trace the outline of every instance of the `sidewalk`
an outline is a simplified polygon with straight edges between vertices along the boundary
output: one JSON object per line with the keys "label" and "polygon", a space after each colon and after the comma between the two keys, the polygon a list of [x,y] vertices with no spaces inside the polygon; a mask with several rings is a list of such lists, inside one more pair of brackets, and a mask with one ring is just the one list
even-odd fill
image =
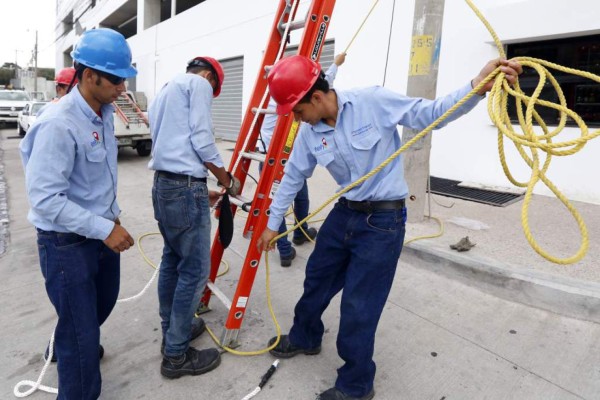
{"label": "sidewalk", "polygon": [[[554,290],[568,293],[567,287],[586,288],[586,302],[593,298],[600,275],[598,265],[600,217],[598,206],[578,204],[590,231],[590,249],[583,261],[573,267],[553,266],[531,250],[520,230],[520,202],[503,209],[434,196],[439,203],[457,203],[450,209],[433,205],[433,214],[445,220],[457,215],[489,224],[489,230],[473,231],[447,223],[443,237],[414,242],[403,251],[396,278],[378,329],[375,359],[377,363],[376,400],[527,399],[596,399],[600,397],[600,325],[564,316],[566,311],[552,312],[505,300],[485,291],[500,288],[520,302],[537,297],[541,289],[521,282],[551,282]],[[103,399],[240,399],[255,388],[274,359],[267,354],[250,358],[224,354],[221,366],[210,374],[170,381],[160,377],[160,333],[155,283],[139,301],[118,305],[102,330],[102,341],[107,353],[102,363]],[[6,139],[14,134],[12,129],[0,131],[8,194],[10,237],[6,254],[0,258],[0,299],[2,303],[0,347],[4,362],[0,366],[0,399],[12,399],[12,387],[21,379],[36,379],[43,365],[41,357],[56,321],[45,292],[38,262],[34,231],[26,220],[27,206],[21,164],[17,153],[18,139]],[[336,371],[341,364],[334,347],[339,319],[339,296],[335,298],[323,317],[326,327],[322,354],[281,361],[279,369],[256,399],[311,399],[334,384]],[[156,230],[150,196],[152,175],[146,168],[147,161],[129,149],[119,154],[119,203],[124,211],[121,220],[134,237]],[[280,268],[277,252],[270,254],[273,308],[284,333],[290,328],[294,305],[302,290],[303,268],[313,245],[298,246],[298,256],[290,268]],[[262,349],[275,330],[269,315],[265,295],[264,261],[259,269],[239,338],[242,351]],[[548,244],[567,255],[577,250],[579,240],[553,200],[537,196],[531,224]],[[146,283],[154,271],[144,263],[136,249],[123,254],[121,298],[136,294]],[[240,236],[245,220],[238,214],[231,249],[224,253],[231,270],[216,281],[220,289],[232,297],[248,242]],[[318,170],[309,183],[313,210],[333,193],[335,186],[325,171]],[[227,313],[225,307],[213,298],[210,312],[204,315],[209,327],[220,337]],[[142,242],[147,255],[157,263],[161,252],[161,238],[152,236]],[[408,238],[437,231],[437,224],[428,221],[408,226]],[[477,244],[470,252],[457,254],[447,247],[467,235]],[[193,343],[199,347],[215,346],[205,333]],[[224,142],[218,144],[223,156],[230,157],[234,143]],[[50,367],[43,383],[56,385],[55,367]],[[483,271],[495,277],[511,277],[515,280],[491,284]],[[36,392],[31,399],[49,399],[53,396]],[[252,189],[249,179],[244,192]],[[573,286],[561,285],[568,280]]]}

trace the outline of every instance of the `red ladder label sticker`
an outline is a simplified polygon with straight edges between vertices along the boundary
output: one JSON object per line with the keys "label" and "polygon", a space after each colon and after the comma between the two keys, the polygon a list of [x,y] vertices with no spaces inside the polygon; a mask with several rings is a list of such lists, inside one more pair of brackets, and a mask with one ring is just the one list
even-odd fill
{"label": "red ladder label sticker", "polygon": [[247,304],[248,300],[248,297],[239,297],[236,304],[236,308],[245,308]]}

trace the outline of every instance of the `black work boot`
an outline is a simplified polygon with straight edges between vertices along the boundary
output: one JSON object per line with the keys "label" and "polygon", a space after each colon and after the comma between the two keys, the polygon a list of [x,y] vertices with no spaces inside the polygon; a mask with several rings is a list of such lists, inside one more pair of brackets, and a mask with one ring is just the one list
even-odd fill
{"label": "black work boot", "polygon": [[[192,322],[191,335],[190,341],[192,341],[199,337],[206,329],[206,325],[203,319],[199,317],[194,317],[194,318]],[[164,357],[165,341],[164,336],[161,345],[161,353]]]}
{"label": "black work boot", "polygon": [[314,240],[317,236],[318,232],[316,228],[314,228],[310,227],[310,228],[305,229],[306,235],[302,231],[298,231],[303,235],[301,236],[292,238],[292,242],[296,245],[301,245],[307,242],[309,242],[309,239],[306,237],[307,234],[311,241],[312,240]]}
{"label": "black work boot", "polygon": [[317,396],[316,400],[372,400],[375,394],[374,389],[372,389],[369,393],[364,396],[360,397],[353,397],[346,394],[334,387],[323,392]]}
{"label": "black work boot", "polygon": [[286,256],[281,256],[280,254],[280,265],[283,267],[287,267],[291,266],[293,258],[294,260],[296,256],[296,251],[292,246],[290,255]]}
{"label": "black work boot", "polygon": [[199,375],[210,371],[216,368],[220,364],[221,358],[218,350],[214,348],[201,350],[198,350],[190,346],[187,351],[178,357],[163,357],[161,368],[161,374],[165,377],[171,379],[179,378],[185,375]]}
{"label": "black work boot", "polygon": [[[290,343],[288,335],[281,335],[280,340],[276,347],[268,352],[275,356],[281,358],[290,358],[298,354],[313,355],[319,354],[321,350],[320,346],[310,349],[305,349],[294,346]],[[276,341],[277,337],[274,337],[269,340],[268,345],[269,347]]]}

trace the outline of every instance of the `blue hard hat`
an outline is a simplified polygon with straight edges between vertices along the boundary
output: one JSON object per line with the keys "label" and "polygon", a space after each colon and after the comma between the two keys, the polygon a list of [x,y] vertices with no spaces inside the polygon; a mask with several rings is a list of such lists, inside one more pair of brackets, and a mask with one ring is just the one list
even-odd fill
{"label": "blue hard hat", "polygon": [[116,31],[106,28],[98,28],[84,32],[75,45],[73,50],[71,56],[75,62],[90,68],[117,76],[123,78],[128,78],[137,75],[137,70],[131,65],[132,57],[131,50],[124,36]]}

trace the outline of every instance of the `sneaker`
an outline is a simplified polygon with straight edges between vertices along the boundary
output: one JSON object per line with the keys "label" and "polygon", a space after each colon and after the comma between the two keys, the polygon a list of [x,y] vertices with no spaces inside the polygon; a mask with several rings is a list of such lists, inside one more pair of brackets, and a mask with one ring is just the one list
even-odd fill
{"label": "sneaker", "polygon": [[[99,345],[99,358],[100,360],[103,358],[104,354],[104,349],[102,345]],[[49,353],[49,345],[48,345],[44,354],[43,357],[44,362],[47,361]],[[54,351],[51,359],[51,363],[56,363],[57,361],[56,354]]]}
{"label": "sneaker", "polygon": [[295,259],[296,255],[296,251],[292,246],[290,255],[286,256],[281,256],[280,254],[280,265],[283,267],[290,267],[292,263],[292,260]]}
{"label": "sneaker", "polygon": [[302,235],[298,237],[294,237],[292,241],[295,245],[301,245],[307,242],[309,242],[309,239],[305,236],[308,235],[312,241],[313,240],[317,237],[317,233],[318,233],[317,229],[315,228],[310,227],[305,230],[306,234],[306,235],[300,230],[296,231]]}
{"label": "sneaker", "polygon": [[316,400],[372,400],[375,394],[374,389],[371,390],[371,392],[364,396],[360,397],[353,397],[346,394],[342,392],[337,388],[333,387],[323,392],[317,396]]}
{"label": "sneaker", "polygon": [[[268,352],[275,356],[281,358],[290,358],[298,354],[313,355],[319,354],[321,350],[321,346],[311,349],[305,349],[299,348],[294,346],[290,343],[288,335],[281,335],[280,340],[276,347]],[[268,345],[269,347],[276,341],[277,337],[274,337],[269,340]]]}
{"label": "sneaker", "polygon": [[[206,329],[206,325],[203,319],[198,317],[194,317],[192,324],[191,336],[190,341],[192,341],[199,337]],[[164,356],[165,341],[163,336],[161,347],[161,354]]]}
{"label": "sneaker", "polygon": [[161,368],[161,374],[168,379],[175,379],[187,375],[194,375],[192,376],[203,374],[214,369],[219,365],[221,360],[219,351],[215,348],[200,350],[198,350],[190,346],[185,353],[178,357],[163,357]]}

